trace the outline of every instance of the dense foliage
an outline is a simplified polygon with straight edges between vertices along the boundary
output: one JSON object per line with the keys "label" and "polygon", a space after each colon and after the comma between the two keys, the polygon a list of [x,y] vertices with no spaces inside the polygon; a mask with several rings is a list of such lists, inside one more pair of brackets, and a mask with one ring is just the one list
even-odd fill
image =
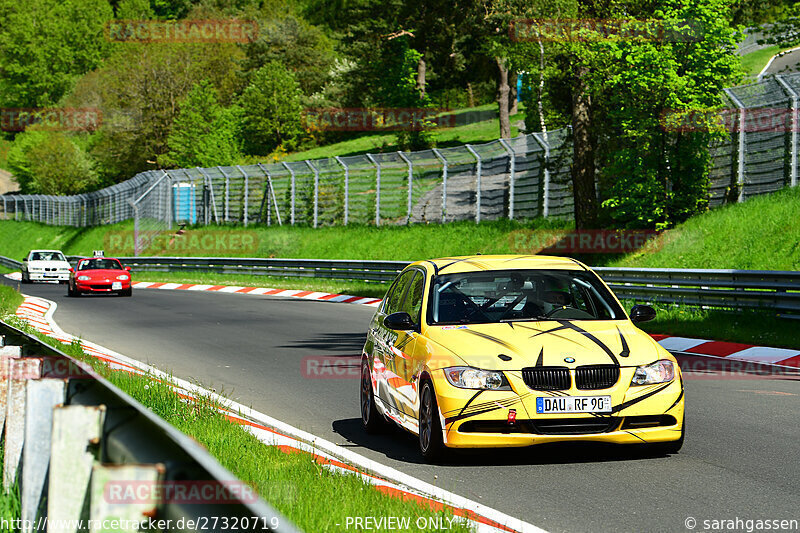
{"label": "dense foliage", "polygon": [[[13,142],[7,162],[24,192],[77,193],[121,181],[140,171],[159,167],[204,166],[246,163],[362,134],[315,130],[303,121],[304,109],[336,107],[411,108],[470,107],[496,102],[500,122],[499,137],[511,135],[510,117],[517,111],[517,77],[522,76],[525,127],[528,131],[573,126],[573,188],[578,226],[668,227],[704,209],[710,132],[678,133],[665,130],[659,122],[664,111],[717,107],[721,88],[739,81],[736,26],[797,16],[787,0],[74,0],[0,0],[0,106],[16,108],[53,106],[98,109],[103,119],[94,131],[45,131],[36,127],[3,134]],[[128,21],[176,24],[209,20],[253,22],[257,30],[251,39],[190,42],[162,39],[121,41],[109,38],[109,24]],[[585,29],[567,36],[514,33],[514,25],[529,20],[544,21],[553,28],[573,19],[628,21],[655,20],[671,31],[643,39],[597,34]],[[436,130],[427,127],[397,131],[394,149],[424,149],[437,144]],[[699,29],[703,32],[700,39],[674,39],[675,35]]]}

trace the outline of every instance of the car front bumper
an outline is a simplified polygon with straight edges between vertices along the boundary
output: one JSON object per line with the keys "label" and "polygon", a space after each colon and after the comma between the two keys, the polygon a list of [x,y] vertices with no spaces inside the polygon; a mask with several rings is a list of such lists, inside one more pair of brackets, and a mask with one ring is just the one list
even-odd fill
{"label": "car front bumper", "polygon": [[107,292],[113,292],[126,291],[131,289],[131,281],[119,281],[121,284],[121,288],[117,289],[112,288],[114,282],[108,281],[76,281],[76,289],[80,292],[96,292],[100,293]]}
{"label": "car front bumper", "polygon": [[28,279],[32,281],[57,281],[61,282],[68,281],[70,276],[69,272],[57,272],[35,271],[29,271],[27,275]]}
{"label": "car front bumper", "polygon": [[[683,382],[676,364],[676,377],[670,383],[642,386],[629,386],[634,368],[624,369],[615,387],[603,390],[584,390],[570,389],[557,394],[529,389],[520,378],[508,376],[514,391],[484,391],[477,395],[478,391],[453,387],[440,372],[434,372],[433,379],[441,416],[444,441],[448,447],[466,448],[519,447],[550,442],[585,441],[624,444],[668,442],[678,440],[682,433],[684,406]],[[611,395],[613,412],[601,414],[576,413],[572,414],[536,414],[536,397],[589,396]]]}

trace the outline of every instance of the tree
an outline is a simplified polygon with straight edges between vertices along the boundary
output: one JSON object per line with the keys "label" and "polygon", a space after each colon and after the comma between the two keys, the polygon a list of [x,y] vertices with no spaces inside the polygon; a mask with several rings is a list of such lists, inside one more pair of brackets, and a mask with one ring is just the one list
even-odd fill
{"label": "tree", "polygon": [[83,77],[77,84],[74,91],[65,101],[66,105],[78,107],[88,106],[100,108],[103,116],[102,126],[92,137],[89,151],[98,162],[100,172],[111,182],[127,179],[139,172],[153,168],[154,162],[169,151],[167,140],[178,112],[180,103],[197,83],[207,79],[216,89],[218,102],[223,106],[230,106],[241,89],[240,61],[244,56],[236,45],[223,43],[180,44],[176,43],[158,43],[142,44],[126,43],[114,56],[106,60],[102,68]]}
{"label": "tree", "polygon": [[111,43],[104,37],[104,24],[114,16],[107,0],[27,0],[23,2],[16,0],[0,0],[0,68],[0,105],[11,107],[34,107],[54,105],[70,90],[78,76],[97,67],[110,51]]}
{"label": "tree", "polygon": [[252,155],[267,155],[280,145],[291,147],[303,136],[301,93],[299,86],[292,73],[284,66],[276,62],[270,62],[263,66],[253,75],[251,83],[244,91],[239,101],[242,111],[242,136],[245,152]]}
{"label": "tree", "polygon": [[227,166],[234,164],[240,155],[237,136],[238,122],[238,112],[236,108],[226,109],[219,105],[214,87],[207,80],[193,86],[181,104],[167,140],[169,152],[159,157],[159,162],[162,166],[183,167],[181,168],[196,167]]}
{"label": "tree", "polygon": [[98,180],[98,176],[88,155],[70,136],[62,132],[48,132],[34,129],[18,135],[8,154],[8,165],[23,194],[71,195],[81,193],[91,189]]}

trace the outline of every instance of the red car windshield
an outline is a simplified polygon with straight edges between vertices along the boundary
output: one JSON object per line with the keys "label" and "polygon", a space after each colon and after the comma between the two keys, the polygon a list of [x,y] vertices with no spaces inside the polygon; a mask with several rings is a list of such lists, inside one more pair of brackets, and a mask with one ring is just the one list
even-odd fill
{"label": "red car windshield", "polygon": [[82,261],[79,266],[78,270],[82,271],[85,270],[121,270],[122,268],[121,264],[115,259],[96,258]]}

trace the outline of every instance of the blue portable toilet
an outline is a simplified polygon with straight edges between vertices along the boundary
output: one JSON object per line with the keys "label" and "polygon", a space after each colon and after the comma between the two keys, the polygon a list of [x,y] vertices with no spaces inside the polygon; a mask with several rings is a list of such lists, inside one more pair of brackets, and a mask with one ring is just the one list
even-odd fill
{"label": "blue portable toilet", "polygon": [[197,213],[195,197],[195,185],[192,183],[178,183],[173,185],[172,205],[173,217],[175,222],[181,222],[191,224],[197,224]]}

